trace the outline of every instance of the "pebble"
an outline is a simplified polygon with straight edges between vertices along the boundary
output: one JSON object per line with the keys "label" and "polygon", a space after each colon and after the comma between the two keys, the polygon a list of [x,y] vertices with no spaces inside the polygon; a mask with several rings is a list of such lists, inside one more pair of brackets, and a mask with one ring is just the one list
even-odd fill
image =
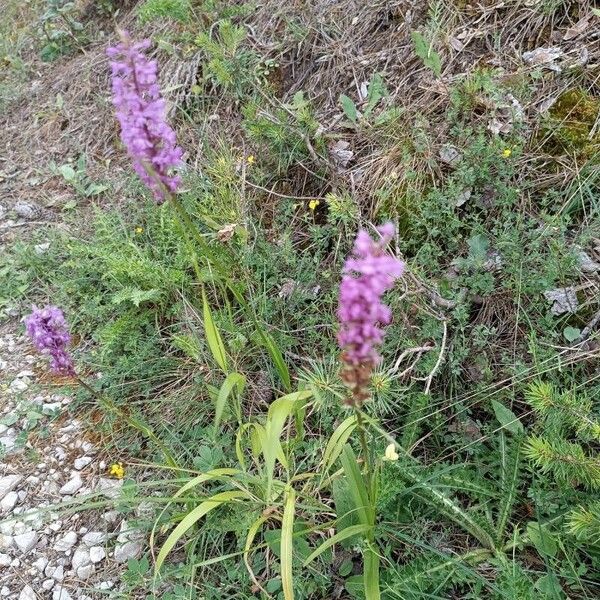
{"label": "pebble", "polygon": [[14,537],[14,541],[17,546],[22,553],[26,554],[34,548],[38,541],[38,534],[33,531],[23,533]]}
{"label": "pebble", "polygon": [[34,563],[33,561],[33,566],[41,573],[43,573],[49,561],[47,557],[43,556],[40,556]]}
{"label": "pebble", "polygon": [[8,475],[0,478],[0,499],[4,498],[6,494],[13,490],[23,478],[19,475]]}
{"label": "pebble", "polygon": [[11,559],[9,555],[8,554],[0,553],[0,566],[5,567],[10,565],[11,563]]}
{"label": "pebble", "polygon": [[74,464],[74,468],[78,470],[80,470],[84,468],[89,465],[92,461],[93,459],[90,457],[84,456],[79,458],[75,459]]}
{"label": "pebble", "polygon": [[22,590],[20,594],[19,595],[18,600],[37,600],[37,596],[33,589],[28,585],[26,585]]}
{"label": "pebble", "polygon": [[55,580],[53,579],[46,579],[42,584],[42,588],[47,591],[51,591],[55,584]]}
{"label": "pebble", "polygon": [[95,573],[95,565],[91,564],[78,568],[76,572],[78,578],[85,580],[87,579]]}
{"label": "pebble", "polygon": [[29,386],[29,378],[25,377],[26,378],[17,378],[12,381],[9,387],[11,391],[18,393],[23,392],[27,390]]}
{"label": "pebble", "polygon": [[4,497],[0,502],[0,511],[5,513],[11,511],[16,505],[19,499],[18,492],[12,491],[7,494]]}
{"label": "pebble", "polygon": [[84,545],[90,548],[94,546],[97,546],[105,541],[107,537],[105,533],[96,531],[91,532],[87,533],[82,537],[82,541]]}
{"label": "pebble", "polygon": [[83,482],[79,474],[77,473],[66,483],[60,488],[59,493],[63,495],[72,495],[78,491],[82,486]]}
{"label": "pebble", "polygon": [[70,550],[74,546],[77,541],[77,535],[74,531],[70,531],[67,533],[54,544],[54,549],[58,552],[66,552]]}
{"label": "pebble", "polygon": [[68,591],[61,585],[53,591],[52,600],[72,600],[72,597]]}
{"label": "pebble", "polygon": [[121,524],[120,532],[117,538],[117,543],[114,552],[114,560],[118,563],[124,563],[131,559],[136,559],[140,557],[143,547],[143,539],[139,532],[130,529],[125,519]]}
{"label": "pebble", "polygon": [[103,547],[99,546],[92,546],[89,551],[89,556],[92,563],[97,563],[101,561],[106,557],[106,553]]}
{"label": "pebble", "polygon": [[91,561],[90,554],[88,549],[81,546],[75,550],[72,559],[72,569],[77,571],[80,568],[89,565]]}

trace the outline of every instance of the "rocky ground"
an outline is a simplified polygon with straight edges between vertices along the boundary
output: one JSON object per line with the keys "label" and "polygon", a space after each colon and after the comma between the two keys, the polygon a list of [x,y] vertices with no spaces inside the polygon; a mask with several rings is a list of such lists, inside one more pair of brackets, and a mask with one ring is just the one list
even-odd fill
{"label": "rocky ground", "polygon": [[[0,598],[24,600],[45,599],[59,600],[104,598],[120,591],[120,576],[130,558],[139,558],[144,542],[130,527],[122,514],[113,509],[113,500],[118,497],[123,481],[109,475],[110,465],[100,448],[96,447],[84,424],[69,411],[71,397],[53,392],[59,386],[48,384],[44,359],[36,354],[24,335],[24,329],[17,313],[0,321]],[[36,211],[17,206],[9,208],[5,205],[0,213],[0,248],[12,243],[16,231],[21,238],[40,216]]]}

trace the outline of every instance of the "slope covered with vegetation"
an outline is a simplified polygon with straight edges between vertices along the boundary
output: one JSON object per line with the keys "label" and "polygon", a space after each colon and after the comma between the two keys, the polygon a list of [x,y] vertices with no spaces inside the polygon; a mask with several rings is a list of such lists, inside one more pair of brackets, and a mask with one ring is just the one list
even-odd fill
{"label": "slope covered with vegetation", "polygon": [[[506,2],[375,0],[296,1],[172,0],[74,2],[9,0],[0,49],[0,133],[3,198],[9,210],[18,202],[31,202],[48,218],[27,237],[9,230],[0,262],[2,318],[26,314],[31,303],[60,305],[69,319],[76,363],[99,397],[72,381],[53,381],[77,390],[77,407],[110,455],[126,466],[118,510],[132,514],[142,501],[147,509],[135,523],[148,539],[147,554],[129,565],[120,597],[224,598],[415,598],[596,598],[600,595],[599,318],[600,227],[598,195],[600,178],[599,8],[590,0],[513,0]],[[121,143],[111,100],[107,47],[118,43],[117,27],[152,42],[149,53],[160,64],[160,85],[185,159],[177,201],[158,205],[132,169]],[[397,230],[389,251],[406,263],[404,275],[384,298],[394,314],[362,410],[348,410],[336,335],[340,272],[360,227],[370,231],[390,220]]]}

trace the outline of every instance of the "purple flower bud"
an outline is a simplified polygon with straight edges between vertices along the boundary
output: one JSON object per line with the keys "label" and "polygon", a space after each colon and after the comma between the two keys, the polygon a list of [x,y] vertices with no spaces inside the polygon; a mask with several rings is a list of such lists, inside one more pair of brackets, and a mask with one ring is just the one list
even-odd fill
{"label": "purple flower bud", "polygon": [[107,55],[111,58],[113,102],[116,108],[116,115],[121,127],[121,138],[133,163],[135,171],[153,193],[158,204],[164,203],[166,193],[175,192],[181,180],[178,176],[170,174],[171,169],[181,165],[182,149],[176,145],[176,134],[166,121],[166,104],[161,96],[157,80],[158,66],[156,60],[149,60],[143,52],[151,45],[148,39],[137,43],[132,43],[126,31],[122,34],[123,41],[115,47],[107,49]]}
{"label": "purple flower bud", "polygon": [[32,314],[25,318],[26,331],[38,351],[51,357],[51,369],[60,374],[74,376],[75,372],[72,359],[67,349],[71,339],[63,313],[57,306],[47,306],[41,309],[34,306]]}
{"label": "purple flower bud", "polygon": [[396,279],[402,275],[405,266],[403,262],[385,252],[385,248],[394,235],[395,231],[392,222],[377,228],[381,238],[375,242],[365,230],[360,230],[355,241],[353,253],[346,261],[343,270],[343,276],[340,289],[338,316],[340,325],[338,336],[338,342],[342,350],[342,359],[346,366],[342,374],[344,381],[353,391],[353,402],[359,404],[368,396],[366,392],[371,371],[381,360],[378,349],[384,339],[384,331],[381,326],[389,324],[391,320],[391,311],[381,300],[384,293],[392,288]]}

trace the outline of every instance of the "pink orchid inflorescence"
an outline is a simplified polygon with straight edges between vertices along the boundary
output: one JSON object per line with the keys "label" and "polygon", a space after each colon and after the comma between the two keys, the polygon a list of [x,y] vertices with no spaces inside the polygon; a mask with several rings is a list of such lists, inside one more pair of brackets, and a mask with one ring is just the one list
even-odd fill
{"label": "pink orchid inflorescence", "polygon": [[156,60],[149,60],[144,53],[150,46],[149,40],[133,43],[127,32],[122,32],[122,42],[115,47],[107,48],[107,55],[111,58],[113,102],[116,108],[116,114],[121,126],[121,138],[133,163],[135,171],[153,193],[158,204],[164,203],[167,193],[176,191],[181,179],[177,176],[170,174],[171,169],[181,165],[182,149],[176,145],[176,134],[166,120],[166,104],[160,93],[157,77],[158,66]]}
{"label": "pink orchid inflorescence", "polygon": [[349,403],[360,405],[368,396],[367,390],[372,370],[381,360],[378,349],[383,341],[385,332],[381,327],[391,323],[391,310],[382,301],[383,294],[392,288],[396,279],[402,275],[405,265],[401,260],[385,252],[385,248],[394,236],[396,230],[391,222],[378,227],[379,239],[374,241],[365,229],[359,231],[354,246],[352,255],[347,259],[343,269],[343,277],[340,288],[338,316],[340,325],[338,341],[342,351],[342,359],[344,366],[342,373],[343,380],[353,393]]}
{"label": "pink orchid inflorescence", "polygon": [[33,307],[33,312],[25,318],[26,331],[38,351],[51,357],[51,368],[55,373],[72,376],[76,374],[72,359],[67,349],[71,339],[63,313],[58,307],[49,305],[43,308]]}

